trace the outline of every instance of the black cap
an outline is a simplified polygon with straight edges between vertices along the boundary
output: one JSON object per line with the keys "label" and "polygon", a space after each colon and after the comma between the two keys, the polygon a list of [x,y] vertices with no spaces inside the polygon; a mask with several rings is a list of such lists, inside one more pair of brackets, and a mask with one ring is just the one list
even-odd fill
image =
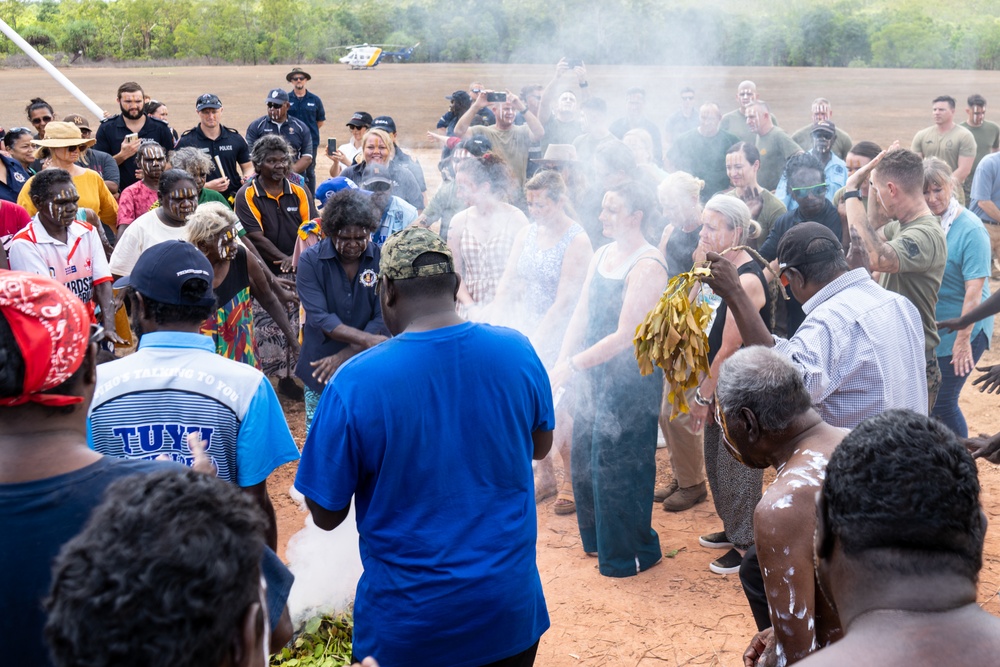
{"label": "black cap", "polygon": [[352,116],[350,120],[345,124],[348,126],[353,126],[367,128],[371,127],[372,123],[372,117],[369,113],[361,111],[356,111]]}
{"label": "black cap", "polygon": [[[795,225],[783,235],[778,245],[777,255],[780,269],[830,260],[843,252],[840,241],[829,228],[819,223],[806,221]],[[816,248],[812,252],[807,252],[807,248],[815,241],[821,239],[831,243],[816,244]]]}
{"label": "black cap", "polygon": [[396,133],[396,126],[393,119],[388,116],[379,116],[372,119],[371,127],[383,130],[390,133]]}
{"label": "black cap", "polygon": [[217,109],[222,108],[222,104],[218,96],[209,92],[198,97],[196,101],[196,111],[200,111],[206,109]]}
{"label": "black cap", "polygon": [[277,89],[273,89],[269,92],[265,102],[273,104],[284,104],[289,102],[288,93],[284,90],[279,88]]}
{"label": "black cap", "polygon": [[824,133],[831,137],[836,137],[836,128],[834,122],[827,120],[823,120],[817,122],[812,125],[811,134],[820,133]]}
{"label": "black cap", "polygon": [[458,147],[464,149],[470,154],[475,157],[481,157],[492,150],[492,142],[485,136],[477,134],[459,143]]}
{"label": "black cap", "polygon": [[445,99],[462,103],[471,104],[471,98],[468,92],[464,90],[458,90],[453,93],[445,98]]}

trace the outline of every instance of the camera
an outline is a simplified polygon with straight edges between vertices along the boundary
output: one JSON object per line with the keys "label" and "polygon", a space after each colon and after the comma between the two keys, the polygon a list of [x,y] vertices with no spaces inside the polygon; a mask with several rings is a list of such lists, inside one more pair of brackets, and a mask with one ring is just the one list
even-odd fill
{"label": "camera", "polygon": [[487,92],[487,102],[491,103],[500,102],[507,102],[507,94],[504,92]]}

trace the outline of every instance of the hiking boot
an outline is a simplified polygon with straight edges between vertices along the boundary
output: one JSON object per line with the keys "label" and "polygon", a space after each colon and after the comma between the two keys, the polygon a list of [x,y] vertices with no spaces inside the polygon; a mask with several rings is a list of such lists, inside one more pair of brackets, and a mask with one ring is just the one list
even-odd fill
{"label": "hiking boot", "polygon": [[665,511],[676,512],[687,510],[699,503],[704,502],[707,498],[707,486],[704,481],[701,483],[690,487],[680,488],[663,500],[662,506]]}
{"label": "hiking boot", "polygon": [[714,573],[722,575],[729,574],[738,573],[741,566],[743,556],[734,548],[728,551],[722,556],[711,563],[709,569]]}
{"label": "hiking boot", "polygon": [[654,502],[662,502],[667,498],[674,494],[679,489],[679,485],[676,480],[672,480],[668,485],[657,486],[654,490]]}
{"label": "hiking boot", "polygon": [[728,539],[724,531],[699,536],[699,543],[702,547],[720,549],[732,548],[734,546]]}

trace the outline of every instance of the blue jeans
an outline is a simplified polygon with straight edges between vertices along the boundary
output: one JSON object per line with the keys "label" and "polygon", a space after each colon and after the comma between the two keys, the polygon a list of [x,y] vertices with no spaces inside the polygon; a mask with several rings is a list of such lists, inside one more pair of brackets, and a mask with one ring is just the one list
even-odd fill
{"label": "blue jeans", "polygon": [[[960,393],[969,376],[956,376],[952,364],[952,355],[937,358],[942,376],[942,380],[936,402],[931,414],[947,426],[956,434],[961,437],[968,437],[968,429],[966,421],[958,403]],[[984,332],[980,331],[971,342],[973,359],[976,364],[984,352],[989,342]]]}

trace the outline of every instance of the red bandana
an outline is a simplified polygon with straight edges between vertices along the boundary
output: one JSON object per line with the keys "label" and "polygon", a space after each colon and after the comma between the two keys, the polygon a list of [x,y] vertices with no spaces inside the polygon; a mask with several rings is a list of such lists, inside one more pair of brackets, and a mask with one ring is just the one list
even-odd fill
{"label": "red bandana", "polygon": [[25,362],[23,392],[20,396],[0,399],[0,406],[15,406],[33,402],[48,406],[64,406],[83,402],[83,397],[43,393],[67,381],[81,366],[89,345],[90,319],[83,303],[66,288],[47,277],[22,272],[0,271],[0,311],[9,324]]}

